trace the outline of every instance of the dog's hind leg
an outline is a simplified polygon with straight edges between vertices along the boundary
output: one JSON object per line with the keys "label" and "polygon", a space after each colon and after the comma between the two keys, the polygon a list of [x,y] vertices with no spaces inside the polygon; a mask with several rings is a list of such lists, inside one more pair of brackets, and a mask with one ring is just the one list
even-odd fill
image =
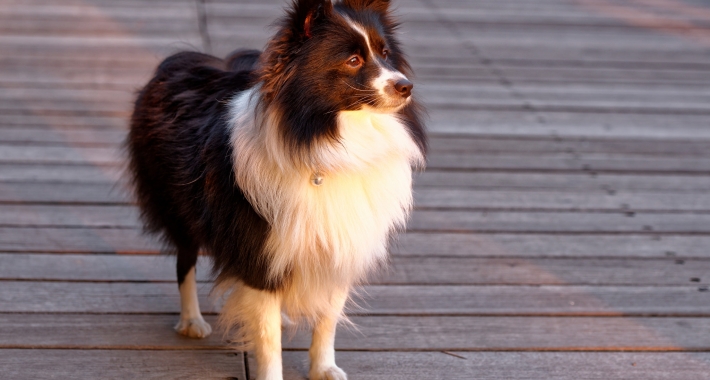
{"label": "dog's hind leg", "polygon": [[179,248],[177,258],[177,273],[181,302],[181,309],[180,320],[175,327],[176,331],[181,334],[193,338],[203,338],[209,336],[212,331],[211,326],[206,322],[201,314],[199,304],[197,292],[196,273],[196,265],[198,253],[198,248],[192,247],[190,248]]}
{"label": "dog's hind leg", "polygon": [[335,364],[335,356],[334,343],[337,324],[341,316],[344,305],[348,297],[349,290],[335,290],[331,298],[331,307],[329,313],[321,317],[316,323],[313,333],[311,346],[309,350],[309,354],[311,363],[310,367],[309,376],[309,380],[347,380],[347,374]]}

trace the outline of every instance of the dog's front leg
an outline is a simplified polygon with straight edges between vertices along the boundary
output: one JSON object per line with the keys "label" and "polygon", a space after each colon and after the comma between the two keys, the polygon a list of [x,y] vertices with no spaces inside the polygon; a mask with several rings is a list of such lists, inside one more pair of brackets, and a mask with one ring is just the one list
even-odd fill
{"label": "dog's front leg", "polygon": [[248,340],[252,343],[257,366],[257,380],[282,380],[281,335],[281,297],[280,293],[259,290],[251,288],[245,286],[241,291],[240,300],[244,325]]}
{"label": "dog's front leg", "polygon": [[317,322],[314,328],[311,347],[309,353],[311,364],[309,375],[310,380],[347,380],[347,374],[335,364],[335,357],[334,342],[337,325],[342,313],[343,308],[348,296],[349,289],[334,291],[331,301],[331,308],[330,312],[322,316]]}

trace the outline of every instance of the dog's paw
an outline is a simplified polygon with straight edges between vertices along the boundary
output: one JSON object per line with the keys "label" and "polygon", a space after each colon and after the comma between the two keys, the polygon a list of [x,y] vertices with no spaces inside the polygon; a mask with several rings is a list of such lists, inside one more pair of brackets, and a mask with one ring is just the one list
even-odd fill
{"label": "dog's paw", "polygon": [[175,327],[175,330],[180,334],[192,338],[204,338],[210,335],[212,331],[211,326],[204,319],[200,318],[195,318],[191,319],[181,319]]}
{"label": "dog's paw", "polygon": [[309,376],[309,380],[347,380],[347,375],[343,370],[336,366],[332,366],[322,370],[312,370]]}

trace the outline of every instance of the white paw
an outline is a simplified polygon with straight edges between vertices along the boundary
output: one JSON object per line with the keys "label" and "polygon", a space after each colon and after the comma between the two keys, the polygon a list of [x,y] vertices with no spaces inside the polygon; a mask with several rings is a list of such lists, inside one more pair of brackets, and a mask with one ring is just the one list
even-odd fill
{"label": "white paw", "polygon": [[211,327],[204,319],[200,318],[195,318],[191,319],[181,319],[175,327],[175,329],[179,334],[193,338],[204,338],[210,335],[212,331]]}
{"label": "white paw", "polygon": [[309,380],[347,380],[347,376],[345,372],[337,366],[332,366],[322,370],[312,370],[309,376]]}

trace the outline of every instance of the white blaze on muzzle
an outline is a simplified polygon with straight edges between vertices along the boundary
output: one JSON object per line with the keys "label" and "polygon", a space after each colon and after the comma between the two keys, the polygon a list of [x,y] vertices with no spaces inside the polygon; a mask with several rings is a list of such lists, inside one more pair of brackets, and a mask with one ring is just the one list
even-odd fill
{"label": "white blaze on muzzle", "polygon": [[[365,39],[370,56],[372,60],[379,68],[379,75],[371,81],[370,86],[377,91],[378,95],[382,97],[385,101],[389,98],[398,98],[402,96],[396,89],[398,83],[402,81],[406,81],[411,84],[405,75],[398,71],[390,69],[384,65],[378,55],[374,51],[366,31],[363,27],[347,17],[343,16],[350,26]],[[408,93],[405,98],[409,96]]]}

